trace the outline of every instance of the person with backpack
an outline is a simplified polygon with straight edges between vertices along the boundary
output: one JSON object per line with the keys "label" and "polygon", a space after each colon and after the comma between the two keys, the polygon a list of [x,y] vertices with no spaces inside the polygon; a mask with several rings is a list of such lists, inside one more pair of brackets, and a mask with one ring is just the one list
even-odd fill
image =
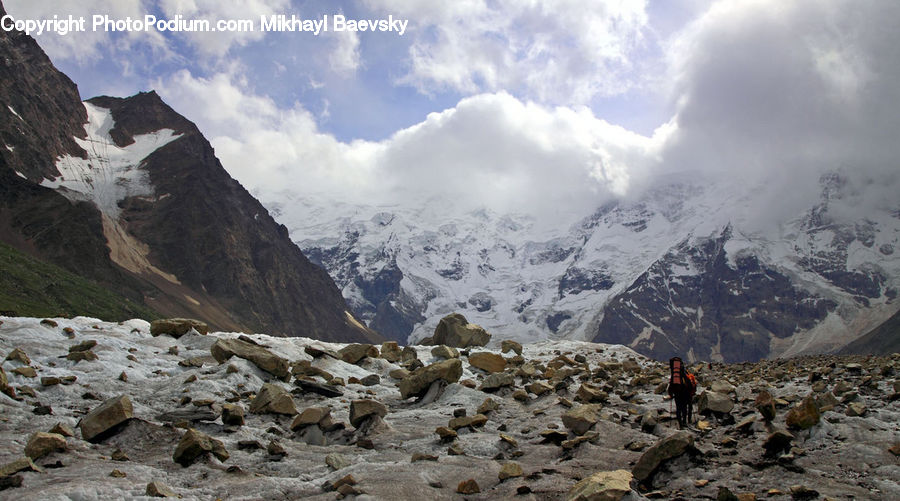
{"label": "person with backpack", "polygon": [[674,399],[676,406],[676,416],[680,430],[692,422],[692,400],[696,390],[696,379],[693,374],[689,373],[680,357],[674,357],[669,360],[670,370],[670,379],[668,387],[668,395]]}

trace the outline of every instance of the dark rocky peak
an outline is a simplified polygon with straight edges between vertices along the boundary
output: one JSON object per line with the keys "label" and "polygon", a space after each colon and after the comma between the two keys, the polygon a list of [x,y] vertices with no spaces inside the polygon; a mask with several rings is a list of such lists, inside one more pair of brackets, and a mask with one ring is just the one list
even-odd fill
{"label": "dark rocky peak", "polygon": [[148,92],[142,92],[127,98],[121,98],[106,96],[100,96],[92,98],[86,101],[96,106],[109,109],[115,122],[115,127],[109,131],[111,137],[118,146],[123,147],[133,143],[133,136],[150,133],[163,129],[171,129],[180,134],[199,134],[199,130],[196,125],[178,113],[165,103],[156,92],[152,90]]}
{"label": "dark rocky peak", "polygon": [[[0,118],[0,153],[6,160],[8,167],[37,182],[45,178],[52,178],[59,175],[55,165],[55,158],[67,154],[83,157],[87,154],[75,141],[74,137],[85,137],[84,124],[87,118],[77,87],[70,79],[55,68],[50,60],[33,38],[22,32],[0,30]],[[0,3],[0,16],[7,14]]]}

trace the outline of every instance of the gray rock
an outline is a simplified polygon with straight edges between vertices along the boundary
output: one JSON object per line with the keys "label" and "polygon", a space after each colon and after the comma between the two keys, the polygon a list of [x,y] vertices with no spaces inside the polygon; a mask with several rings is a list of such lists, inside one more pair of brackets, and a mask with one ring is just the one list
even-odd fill
{"label": "gray rock", "polygon": [[671,459],[682,455],[694,446],[694,437],[689,431],[679,431],[660,440],[645,452],[639,459],[633,468],[632,473],[635,479],[642,482],[650,478],[657,469],[662,463]]}
{"label": "gray rock", "polygon": [[187,333],[192,329],[203,335],[208,334],[209,329],[207,324],[199,320],[180,318],[174,318],[170,319],[162,319],[151,321],[150,332],[152,336],[157,336],[165,334],[178,338]]}
{"label": "gray rock", "polygon": [[253,363],[262,370],[267,372],[280,379],[286,380],[290,374],[290,363],[285,359],[276,355],[263,347],[240,338],[236,339],[227,339],[223,338],[217,340],[210,349],[212,355],[220,364],[235,356],[245,359]]}
{"label": "gray rock", "polygon": [[476,346],[485,346],[490,341],[491,335],[487,333],[484,329],[477,325],[469,323],[463,315],[455,313],[441,319],[432,338],[432,343],[436,345],[445,345],[453,347],[462,348]]}

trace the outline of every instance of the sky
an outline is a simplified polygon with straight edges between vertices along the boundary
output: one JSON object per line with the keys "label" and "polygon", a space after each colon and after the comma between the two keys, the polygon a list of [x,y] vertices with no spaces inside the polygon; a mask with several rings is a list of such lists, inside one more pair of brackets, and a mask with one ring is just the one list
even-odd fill
{"label": "sky", "polygon": [[[100,94],[126,96],[154,88],[171,107],[199,125],[228,172],[264,201],[280,191],[323,196],[350,203],[417,204],[442,196],[460,210],[483,206],[500,211],[526,212],[551,221],[566,221],[613,198],[634,196],[676,174],[774,187],[759,208],[791,214],[816,197],[815,179],[836,168],[855,179],[877,205],[894,203],[898,169],[900,113],[900,32],[893,24],[900,16],[900,2],[885,0],[614,0],[589,2],[569,0],[376,0],[344,1],[90,0],[47,2],[5,0],[7,12],[19,19],[79,16],[107,15],[115,19],[153,15],[161,19],[254,20],[254,32],[123,32],[45,33],[35,37],[54,63],[77,83],[84,99]],[[259,18],[275,14],[304,18],[396,19],[409,21],[405,32],[261,32]]]}

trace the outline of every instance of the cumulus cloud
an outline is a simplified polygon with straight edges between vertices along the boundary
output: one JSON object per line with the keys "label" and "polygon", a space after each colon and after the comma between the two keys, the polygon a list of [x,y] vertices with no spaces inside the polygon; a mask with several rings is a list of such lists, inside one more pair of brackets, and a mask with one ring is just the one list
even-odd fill
{"label": "cumulus cloud", "polygon": [[637,172],[658,145],[655,141],[597,119],[589,109],[553,108],[522,101],[506,93],[484,94],[464,99],[453,108],[429,115],[425,120],[380,142],[360,141],[344,143],[318,130],[314,116],[299,105],[289,110],[279,109],[271,99],[256,95],[232,75],[220,74],[210,79],[198,78],[185,71],[157,85],[164,99],[201,125],[228,171],[252,191],[271,192],[286,189],[301,193],[325,194],[339,201],[370,203],[400,203],[440,197],[453,203],[447,210],[467,211],[484,206],[497,210],[570,218],[582,215],[610,197],[627,193],[633,173]]}
{"label": "cumulus cloud", "polygon": [[435,88],[444,88],[468,94],[505,90],[524,97],[554,104],[583,104],[596,95],[616,95],[633,86],[633,53],[644,41],[647,18],[645,2],[641,0],[614,2],[583,2],[572,0],[540,0],[524,2],[518,0],[435,2],[395,0],[366,0],[366,4],[374,11],[410,18],[409,72],[399,81],[416,86],[422,92],[429,93]]}
{"label": "cumulus cloud", "polygon": [[346,31],[341,32],[328,32],[333,33],[332,37],[335,41],[334,48],[329,57],[329,62],[333,70],[340,74],[353,74],[360,65],[360,40],[357,32]]}

